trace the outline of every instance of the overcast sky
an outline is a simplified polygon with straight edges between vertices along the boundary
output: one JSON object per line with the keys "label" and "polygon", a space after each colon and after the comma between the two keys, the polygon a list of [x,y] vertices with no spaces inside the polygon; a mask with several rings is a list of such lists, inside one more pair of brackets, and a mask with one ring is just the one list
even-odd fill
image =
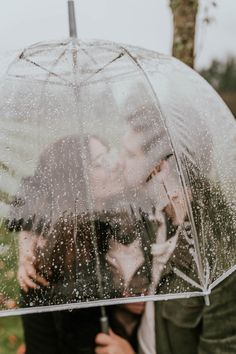
{"label": "overcast sky", "polygon": [[[99,38],[137,45],[168,54],[171,52],[172,32],[172,22],[171,13],[168,6],[168,0],[75,0],[77,7],[78,31],[80,38]],[[12,50],[24,47],[36,42],[64,38],[68,36],[67,6],[67,0],[0,0],[0,52]],[[210,14],[215,20],[208,26],[203,26],[204,5],[208,0],[201,0],[201,9],[198,20],[199,28],[197,39],[197,68],[207,66],[213,58],[224,59],[229,55],[236,55],[236,0],[216,0],[219,6],[211,10]]]}

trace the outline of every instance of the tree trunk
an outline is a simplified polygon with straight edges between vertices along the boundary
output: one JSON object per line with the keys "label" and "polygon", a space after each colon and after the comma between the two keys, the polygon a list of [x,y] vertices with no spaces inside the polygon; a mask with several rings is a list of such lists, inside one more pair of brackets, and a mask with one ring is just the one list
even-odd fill
{"label": "tree trunk", "polygon": [[173,55],[184,62],[191,67],[194,67],[194,48],[195,36],[196,18],[198,10],[198,4],[199,0],[170,0],[170,7],[172,11],[173,15],[174,28],[173,51]]}

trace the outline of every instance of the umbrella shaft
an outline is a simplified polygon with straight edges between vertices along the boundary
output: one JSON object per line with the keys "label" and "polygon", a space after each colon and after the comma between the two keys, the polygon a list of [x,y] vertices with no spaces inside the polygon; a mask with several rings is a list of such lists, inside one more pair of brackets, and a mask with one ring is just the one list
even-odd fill
{"label": "umbrella shaft", "polygon": [[109,334],[109,324],[107,316],[101,316],[100,319],[101,328],[101,332],[105,334]]}
{"label": "umbrella shaft", "polygon": [[70,37],[73,38],[77,38],[77,29],[76,25],[75,8],[74,1],[72,0],[68,0],[68,6],[69,24],[69,29]]}
{"label": "umbrella shaft", "polygon": [[109,323],[108,318],[106,312],[106,310],[104,306],[101,306],[101,315],[100,320],[101,328],[101,332],[105,334],[109,334]]}

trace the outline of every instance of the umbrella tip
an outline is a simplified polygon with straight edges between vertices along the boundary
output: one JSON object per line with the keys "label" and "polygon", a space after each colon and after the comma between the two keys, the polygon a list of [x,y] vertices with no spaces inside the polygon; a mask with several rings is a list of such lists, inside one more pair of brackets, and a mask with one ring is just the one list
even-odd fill
{"label": "umbrella tip", "polygon": [[75,7],[74,0],[68,0],[68,7],[69,25],[69,33],[71,38],[77,38],[77,29],[76,22],[75,11]]}

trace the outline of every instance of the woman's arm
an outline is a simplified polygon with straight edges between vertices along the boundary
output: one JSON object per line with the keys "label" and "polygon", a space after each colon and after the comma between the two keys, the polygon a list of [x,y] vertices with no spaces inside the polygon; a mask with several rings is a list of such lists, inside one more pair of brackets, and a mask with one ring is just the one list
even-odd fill
{"label": "woman's arm", "polygon": [[31,232],[27,231],[21,231],[19,234],[19,258],[17,278],[21,288],[26,292],[28,292],[30,288],[35,289],[40,285],[47,286],[49,285],[48,281],[43,277],[38,274],[35,267],[35,251],[38,240],[38,236]]}

